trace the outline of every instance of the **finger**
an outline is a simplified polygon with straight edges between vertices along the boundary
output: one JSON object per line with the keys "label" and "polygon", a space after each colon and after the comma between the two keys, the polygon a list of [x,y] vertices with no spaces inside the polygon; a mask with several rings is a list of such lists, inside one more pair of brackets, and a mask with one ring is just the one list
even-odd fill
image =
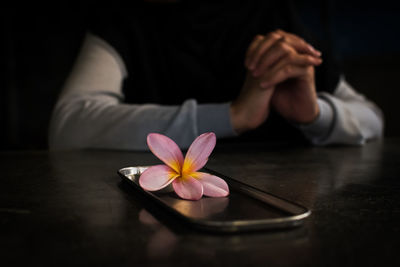
{"label": "finger", "polygon": [[256,67],[253,70],[253,76],[259,77],[257,76],[259,76],[266,71],[266,69],[273,65],[275,63],[281,58],[288,55],[296,52],[289,44],[285,43],[285,38],[282,38],[278,41],[263,54],[260,59],[257,63]]}
{"label": "finger", "polygon": [[253,76],[258,77],[267,71],[267,69],[276,64],[282,59],[284,65],[288,64],[305,65],[312,65],[316,66],[322,64],[322,58],[316,57],[306,54],[300,54],[296,52],[293,48],[284,41],[278,42],[272,47],[264,54],[256,67],[253,72]]}
{"label": "finger", "polygon": [[276,33],[285,37],[285,40],[295,48],[297,52],[309,54],[317,57],[321,56],[322,53],[314,48],[313,46],[308,43],[302,38],[294,34],[290,33],[284,31],[280,29],[276,31]]}
{"label": "finger", "polygon": [[253,70],[257,65],[260,58],[264,53],[266,51],[277,41],[281,38],[282,38],[282,36],[273,32],[267,35],[261,42],[259,42],[255,49],[249,54],[248,59],[248,65],[245,65],[251,70]]}
{"label": "finger", "polygon": [[248,48],[246,52],[245,61],[245,66],[248,67],[249,63],[250,56],[254,53],[254,51],[262,40],[266,37],[262,35],[256,35],[251,43]]}
{"label": "finger", "polygon": [[272,87],[280,83],[285,81],[290,78],[294,78],[303,76],[307,75],[307,71],[308,66],[296,65],[290,64],[288,64],[272,72],[267,74],[262,80],[261,78],[260,87],[261,87],[265,89]]}

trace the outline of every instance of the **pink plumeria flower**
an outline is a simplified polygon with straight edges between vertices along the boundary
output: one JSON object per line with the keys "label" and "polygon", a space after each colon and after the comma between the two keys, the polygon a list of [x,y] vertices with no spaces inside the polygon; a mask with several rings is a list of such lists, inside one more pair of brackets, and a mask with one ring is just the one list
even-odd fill
{"label": "pink plumeria flower", "polygon": [[150,133],[147,137],[147,143],[152,153],[167,165],[156,165],[148,168],[140,175],[139,183],[142,188],[149,191],[156,191],[164,188],[172,183],[173,188],[177,195],[184,199],[193,200],[199,200],[203,195],[211,197],[226,197],[229,193],[229,189],[227,183],[222,179],[216,176],[202,172],[198,172],[207,162],[208,158],[215,146],[216,142],[216,137],[214,133],[205,133],[196,138],[189,148],[185,158],[178,146],[173,140],[163,135],[155,133]]}

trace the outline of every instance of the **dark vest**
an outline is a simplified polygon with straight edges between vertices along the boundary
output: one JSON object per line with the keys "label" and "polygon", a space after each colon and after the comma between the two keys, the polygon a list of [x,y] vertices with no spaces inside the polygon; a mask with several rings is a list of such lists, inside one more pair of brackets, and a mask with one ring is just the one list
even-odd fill
{"label": "dark vest", "polygon": [[[110,43],[121,55],[127,67],[129,77],[125,80],[123,89],[127,103],[156,103],[166,105],[179,105],[188,99],[195,99],[200,103],[217,103],[231,101],[237,97],[243,84],[246,71],[243,63],[246,50],[256,34],[264,34],[279,28],[295,33],[312,42],[296,19],[293,7],[284,1],[242,1],[232,0],[230,1],[182,1],[172,4],[138,3],[129,6],[119,5],[107,10],[106,15],[99,12],[90,30]],[[258,129],[241,137],[248,140],[293,139],[303,139],[298,131],[273,111],[266,123]],[[337,73],[329,73],[325,56],[324,64],[316,70],[318,90],[332,92],[337,82],[338,77]],[[324,49],[315,45],[319,49]]]}

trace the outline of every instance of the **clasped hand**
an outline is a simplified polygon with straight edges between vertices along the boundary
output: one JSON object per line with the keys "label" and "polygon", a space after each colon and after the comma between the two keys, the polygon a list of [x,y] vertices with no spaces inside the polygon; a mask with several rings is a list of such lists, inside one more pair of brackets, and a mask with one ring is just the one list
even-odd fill
{"label": "clasped hand", "polygon": [[318,116],[319,112],[315,84],[314,67],[322,64],[321,52],[317,51],[309,44],[298,36],[281,30],[277,30],[265,36],[261,35],[257,35],[248,48],[245,59],[245,66],[248,70],[244,84],[238,98],[231,105],[231,118],[233,126],[238,133],[257,128],[268,118],[271,107],[288,120],[297,123],[310,123]]}

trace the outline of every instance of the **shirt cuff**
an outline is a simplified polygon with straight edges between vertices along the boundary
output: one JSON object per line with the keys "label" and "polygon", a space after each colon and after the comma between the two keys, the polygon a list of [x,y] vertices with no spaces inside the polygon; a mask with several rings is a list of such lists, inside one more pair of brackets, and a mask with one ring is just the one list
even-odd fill
{"label": "shirt cuff", "polygon": [[309,140],[314,144],[318,144],[322,143],[325,139],[329,137],[330,133],[331,133],[334,122],[334,110],[331,104],[322,98],[318,98],[317,102],[319,106],[319,115],[312,123],[306,124],[297,125],[298,127]]}
{"label": "shirt cuff", "polygon": [[197,110],[198,134],[201,134],[205,132],[214,132],[218,138],[231,137],[237,135],[233,128],[231,123],[230,112],[230,102],[226,103],[214,104],[202,104],[198,105]]}

